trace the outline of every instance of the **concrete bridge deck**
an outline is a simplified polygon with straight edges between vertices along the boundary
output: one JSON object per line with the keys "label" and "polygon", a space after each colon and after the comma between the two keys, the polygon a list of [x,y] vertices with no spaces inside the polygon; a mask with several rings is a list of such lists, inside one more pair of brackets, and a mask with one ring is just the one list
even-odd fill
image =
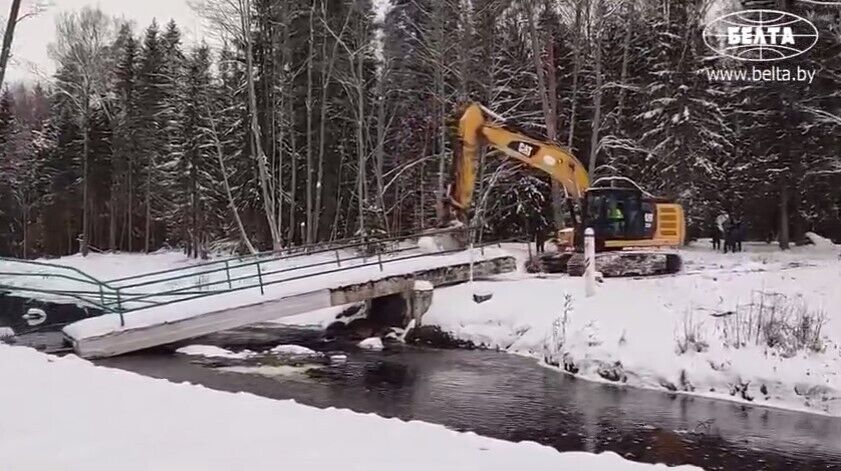
{"label": "concrete bridge deck", "polygon": [[216,332],[302,313],[411,291],[416,281],[427,281],[437,286],[467,281],[472,257],[475,278],[516,270],[516,262],[512,256],[494,246],[474,250],[471,258],[469,251],[425,253],[412,249],[369,256],[344,257],[337,252],[297,257],[294,262],[284,259],[257,260],[242,264],[226,264],[224,269],[214,268],[196,272],[189,278],[168,276],[164,273],[143,275],[110,282],[108,286],[116,291],[106,296],[105,306],[113,307],[116,301],[122,306],[118,311],[82,320],[67,326],[62,330],[78,355],[87,358],[107,357],[190,339]]}

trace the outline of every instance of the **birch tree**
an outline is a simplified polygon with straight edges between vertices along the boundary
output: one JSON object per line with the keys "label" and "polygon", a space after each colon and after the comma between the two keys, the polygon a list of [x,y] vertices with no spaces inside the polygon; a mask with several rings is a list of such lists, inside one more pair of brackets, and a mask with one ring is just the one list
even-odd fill
{"label": "birch tree", "polygon": [[12,0],[6,26],[3,37],[2,49],[0,49],[0,87],[3,83],[6,69],[11,52],[11,48],[13,43],[14,33],[17,24],[19,20],[19,16],[21,0]]}

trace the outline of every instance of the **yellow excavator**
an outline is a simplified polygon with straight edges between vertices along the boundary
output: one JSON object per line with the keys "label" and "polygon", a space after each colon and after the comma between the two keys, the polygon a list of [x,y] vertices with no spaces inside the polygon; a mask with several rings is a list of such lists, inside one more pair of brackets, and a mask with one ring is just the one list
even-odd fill
{"label": "yellow excavator", "polygon": [[454,174],[449,193],[448,218],[468,225],[469,212],[473,197],[475,181],[475,166],[483,146],[493,147],[504,155],[546,173],[564,188],[573,222],[572,230],[559,230],[556,239],[560,251],[544,257],[544,265],[553,267],[552,271],[565,271],[572,275],[584,274],[583,233],[585,228],[593,228],[595,233],[597,270],[605,276],[642,276],[675,273],[681,269],[681,259],[674,249],[684,244],[686,232],[683,208],[673,201],[651,195],[630,179],[622,177],[607,177],[592,182],[584,166],[571,152],[551,142],[530,136],[512,126],[483,106],[475,103],[467,106],[460,118],[458,126],[458,144],[455,150]]}

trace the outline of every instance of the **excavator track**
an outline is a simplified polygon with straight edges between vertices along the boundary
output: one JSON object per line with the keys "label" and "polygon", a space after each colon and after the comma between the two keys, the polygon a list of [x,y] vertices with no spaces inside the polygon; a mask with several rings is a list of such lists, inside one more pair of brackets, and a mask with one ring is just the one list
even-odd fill
{"label": "excavator track", "polygon": [[[652,276],[678,273],[682,267],[682,260],[679,254],[674,252],[636,251],[616,251],[614,252],[601,252],[596,254],[596,270],[602,273],[603,277],[619,277]],[[567,261],[566,272],[571,276],[582,276],[584,272],[584,257],[582,253],[576,253]]]}
{"label": "excavator track", "polygon": [[547,253],[539,257],[540,266],[539,264],[539,271],[546,273],[566,273],[569,260],[575,254],[572,252],[553,252],[551,253]]}

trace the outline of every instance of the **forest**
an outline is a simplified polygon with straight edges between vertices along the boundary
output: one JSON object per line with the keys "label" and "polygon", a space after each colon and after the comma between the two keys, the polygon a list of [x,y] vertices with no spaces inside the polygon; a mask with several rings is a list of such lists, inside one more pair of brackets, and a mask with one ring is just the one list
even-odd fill
{"label": "forest", "polygon": [[[744,63],[718,56],[704,45],[702,33],[708,18],[741,8],[738,2],[699,0],[388,0],[383,6],[369,0],[201,0],[193,6],[209,25],[209,37],[198,43],[185,41],[178,24],[164,17],[149,25],[131,25],[90,7],[59,18],[50,52],[58,72],[43,83],[7,84],[0,98],[0,255],[30,258],[93,251],[153,251],[170,247],[201,258],[217,250],[258,251],[360,236],[405,235],[436,227],[447,191],[455,141],[452,130],[465,103],[478,101],[516,125],[571,149],[593,175],[625,175],[654,195],[677,199],[685,208],[691,237],[705,237],[715,216],[727,211],[745,222],[750,238],[775,238],[783,249],[803,240],[806,230],[841,239],[841,7],[784,1],[782,7],[811,21],[821,34],[810,52],[786,61],[786,66],[817,71],[812,83],[711,80],[705,70],[747,67]],[[527,227],[563,225],[564,194],[544,176],[489,151],[478,165],[479,188],[475,212],[487,238],[526,235]]]}

